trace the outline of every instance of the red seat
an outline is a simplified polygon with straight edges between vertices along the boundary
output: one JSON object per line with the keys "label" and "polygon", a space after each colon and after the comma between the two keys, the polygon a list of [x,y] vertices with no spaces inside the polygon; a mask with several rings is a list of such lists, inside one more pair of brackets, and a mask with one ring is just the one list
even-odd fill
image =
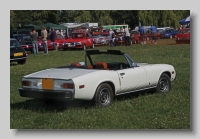
{"label": "red seat", "polygon": [[102,69],[109,70],[107,67],[107,63],[103,62],[97,62],[96,65],[96,69]]}
{"label": "red seat", "polygon": [[70,65],[71,66],[82,66],[79,62],[75,62]]}

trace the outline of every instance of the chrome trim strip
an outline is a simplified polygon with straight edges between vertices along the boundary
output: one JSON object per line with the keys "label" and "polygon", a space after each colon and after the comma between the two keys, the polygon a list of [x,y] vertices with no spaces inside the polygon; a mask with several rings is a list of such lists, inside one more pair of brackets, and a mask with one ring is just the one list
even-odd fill
{"label": "chrome trim strip", "polygon": [[12,61],[22,59],[28,58],[26,57],[21,57],[22,58],[9,59]]}
{"label": "chrome trim strip", "polygon": [[126,94],[135,92],[149,89],[154,88],[157,86],[153,86],[151,87],[145,88],[132,91],[120,93],[119,94],[115,94],[116,96]]}

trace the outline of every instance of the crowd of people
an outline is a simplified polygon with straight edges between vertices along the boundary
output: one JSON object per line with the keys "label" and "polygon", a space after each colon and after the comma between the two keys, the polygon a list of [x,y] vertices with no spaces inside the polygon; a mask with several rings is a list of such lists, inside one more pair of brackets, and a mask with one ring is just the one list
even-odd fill
{"label": "crowd of people", "polygon": [[[58,51],[57,50],[57,45],[53,42],[55,42],[56,34],[62,34],[60,35],[64,37],[63,32],[64,31],[60,30],[55,31],[52,27],[48,33],[45,27],[43,25],[41,32],[41,39],[43,44],[44,50],[44,54],[47,55],[48,53],[47,38],[48,36],[51,41],[52,45],[54,46],[54,50]],[[34,29],[33,28],[31,34],[30,32],[31,39],[32,37],[33,51],[36,56],[38,53],[38,32]],[[120,32],[124,32],[125,44],[126,46],[130,46],[130,33],[127,27],[125,26],[124,26],[120,28]],[[139,31],[140,35],[139,39],[140,39],[141,44],[146,44],[146,42],[145,33],[147,32],[142,24],[141,26],[138,31]],[[152,39],[151,40],[152,43],[156,44],[156,30],[157,28],[152,23],[151,26],[149,30],[148,30],[151,35]],[[115,32],[111,29],[109,29],[109,37],[110,47],[115,47]],[[190,24],[188,24],[185,26],[180,25],[179,30],[183,29],[184,28],[190,28]],[[66,38],[69,35],[65,33]]]}
{"label": "crowd of people", "polygon": [[[125,45],[128,46],[130,46],[130,34],[128,28],[125,26],[124,26],[120,28],[120,32],[124,32],[125,41]],[[115,33],[111,28],[109,31],[109,35],[110,47],[115,47]]]}
{"label": "crowd of people", "polygon": [[[55,45],[56,34],[57,34],[59,33],[55,31],[54,28],[51,28],[49,32],[49,34],[47,31],[45,27],[43,25],[41,32],[41,38],[44,50],[44,54],[47,55],[48,53],[47,39],[49,36],[49,40],[50,39],[53,46],[54,46],[54,50],[57,51],[57,48],[58,50],[56,43]],[[31,33],[30,34],[31,39],[32,37],[32,41],[33,51],[36,56],[38,53],[38,33],[35,28],[33,28]],[[60,29],[59,35],[60,34],[64,37],[63,33]]]}

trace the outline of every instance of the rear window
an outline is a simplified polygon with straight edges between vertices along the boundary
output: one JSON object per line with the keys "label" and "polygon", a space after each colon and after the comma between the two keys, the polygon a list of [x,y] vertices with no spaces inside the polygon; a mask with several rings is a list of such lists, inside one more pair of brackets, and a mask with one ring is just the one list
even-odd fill
{"label": "rear window", "polygon": [[12,48],[21,47],[21,46],[17,40],[10,40],[10,48]]}

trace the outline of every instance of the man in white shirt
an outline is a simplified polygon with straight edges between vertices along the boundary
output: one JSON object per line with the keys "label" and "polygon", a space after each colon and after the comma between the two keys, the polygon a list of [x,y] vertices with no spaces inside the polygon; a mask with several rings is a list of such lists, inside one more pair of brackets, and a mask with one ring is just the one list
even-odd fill
{"label": "man in white shirt", "polygon": [[[114,47],[115,45],[114,44],[114,40],[113,42],[114,38],[112,37],[115,35],[114,32],[111,28],[109,31],[109,37],[110,43],[110,47]],[[113,35],[113,34],[114,34],[114,35]]]}
{"label": "man in white shirt", "polygon": [[126,46],[130,46],[130,34],[128,28],[127,29],[124,25],[125,38],[125,40]]}

